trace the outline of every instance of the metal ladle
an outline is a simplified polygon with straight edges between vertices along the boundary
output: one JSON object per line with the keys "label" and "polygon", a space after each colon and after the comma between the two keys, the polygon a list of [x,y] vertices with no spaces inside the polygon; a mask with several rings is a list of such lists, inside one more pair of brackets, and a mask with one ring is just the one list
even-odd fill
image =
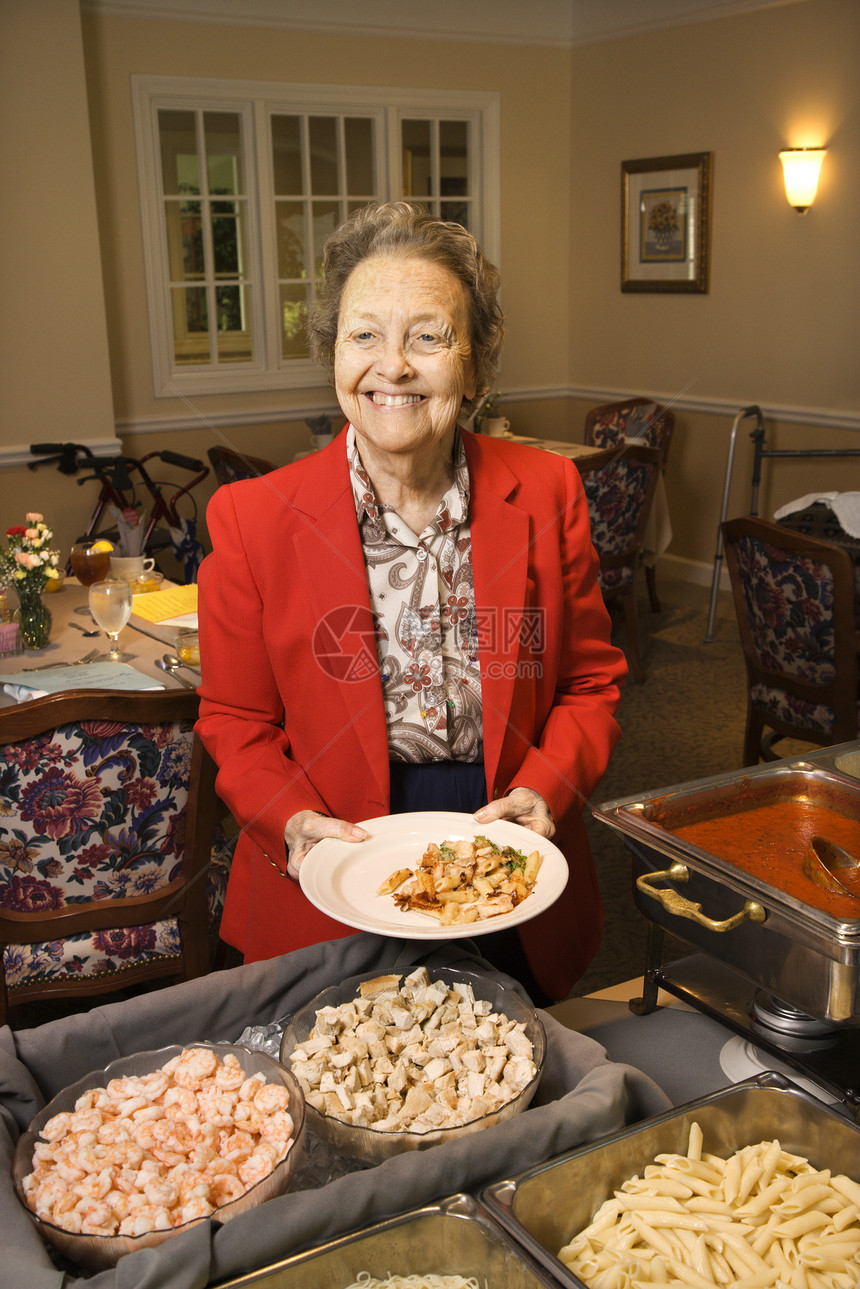
{"label": "metal ladle", "polygon": [[817,834],[811,838],[810,844],[803,857],[802,872],[817,885],[830,892],[845,895],[855,899],[860,899],[860,891],[855,892],[847,888],[835,874],[839,872],[856,871],[860,866],[860,861],[839,845]]}

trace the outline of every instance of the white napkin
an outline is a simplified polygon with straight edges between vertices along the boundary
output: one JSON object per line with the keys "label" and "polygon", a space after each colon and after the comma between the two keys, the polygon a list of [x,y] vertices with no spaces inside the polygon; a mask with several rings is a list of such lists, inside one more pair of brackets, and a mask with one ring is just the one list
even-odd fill
{"label": "white napkin", "polygon": [[822,502],[830,507],[846,534],[860,539],[860,492],[833,492],[808,494],[784,505],[774,512],[774,519],[778,521],[784,517],[802,510],[815,503]]}
{"label": "white napkin", "polygon": [[778,521],[782,518],[805,508],[817,502],[832,503],[839,494],[835,492],[822,492],[805,495],[784,505],[774,512],[774,519]]}
{"label": "white napkin", "polygon": [[17,702],[21,702],[45,696],[47,692],[43,690],[31,689],[25,686],[17,685],[4,684],[3,689],[6,694],[10,696]]}
{"label": "white napkin", "polygon": [[851,537],[860,538],[860,492],[844,492],[837,495],[833,502],[832,508],[842,527]]}

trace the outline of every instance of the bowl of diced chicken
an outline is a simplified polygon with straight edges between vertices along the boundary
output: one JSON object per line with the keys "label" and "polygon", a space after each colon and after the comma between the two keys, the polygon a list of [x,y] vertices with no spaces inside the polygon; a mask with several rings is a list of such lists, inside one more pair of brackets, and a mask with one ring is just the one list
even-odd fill
{"label": "bowl of diced chicken", "polygon": [[92,1072],[60,1093],[34,1118],[17,1144],[12,1172],[15,1191],[45,1241],[80,1267],[96,1271],[114,1266],[124,1255],[153,1246],[210,1217],[224,1222],[287,1190],[301,1156],[306,1112],[301,1088],[288,1069],[270,1055],[233,1044],[201,1043],[133,1054]]}
{"label": "bowl of diced chicken", "polygon": [[524,998],[489,975],[446,968],[418,968],[403,974],[364,973],[324,990],[293,1016],[284,1033],[280,1051],[281,1061],[290,1068],[304,1092],[308,1124],[315,1133],[348,1158],[372,1164],[408,1150],[422,1149],[480,1131],[518,1115],[530,1105],[541,1078],[546,1048],[545,1030],[533,1007]]}

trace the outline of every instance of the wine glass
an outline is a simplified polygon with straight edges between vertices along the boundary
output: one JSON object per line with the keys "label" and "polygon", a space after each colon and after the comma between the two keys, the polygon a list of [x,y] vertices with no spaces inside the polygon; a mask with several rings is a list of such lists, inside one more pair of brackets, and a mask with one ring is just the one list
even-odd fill
{"label": "wine glass", "polygon": [[[81,585],[88,587],[107,578],[109,574],[111,552],[110,548],[104,549],[101,542],[95,538],[91,540],[84,539],[72,545],[70,557],[70,565],[71,571]],[[80,606],[73,611],[81,615],[90,615],[90,609],[86,606]]]}
{"label": "wine glass", "polygon": [[95,622],[107,633],[111,641],[110,652],[99,657],[100,661],[126,662],[134,656],[121,652],[118,645],[118,635],[127,622],[132,612],[132,589],[128,581],[117,579],[107,579],[91,585],[89,591],[89,609]]}

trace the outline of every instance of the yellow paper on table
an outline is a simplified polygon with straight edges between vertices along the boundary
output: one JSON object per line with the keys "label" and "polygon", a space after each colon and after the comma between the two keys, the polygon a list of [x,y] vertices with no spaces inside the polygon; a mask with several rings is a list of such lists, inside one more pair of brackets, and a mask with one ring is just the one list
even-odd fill
{"label": "yellow paper on table", "polygon": [[133,596],[133,615],[155,624],[162,624],[178,618],[184,618],[189,615],[196,615],[198,604],[198,588],[196,584],[190,584]]}
{"label": "yellow paper on table", "polygon": [[192,584],[167,588],[156,592],[133,595],[133,608],[128,625],[174,647],[178,629],[182,627],[196,629],[198,624],[197,613],[197,584]]}

